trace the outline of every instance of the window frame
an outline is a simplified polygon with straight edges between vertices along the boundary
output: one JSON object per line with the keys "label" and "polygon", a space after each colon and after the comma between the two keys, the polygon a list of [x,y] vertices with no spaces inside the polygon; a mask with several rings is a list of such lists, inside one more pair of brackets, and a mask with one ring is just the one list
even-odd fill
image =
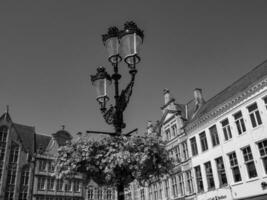
{"label": "window frame", "polygon": [[[255,102],[247,106],[247,108],[249,115],[252,128],[255,128],[260,126],[261,124],[262,126],[262,121],[261,114],[260,114],[257,102]],[[249,109],[253,106],[254,106],[255,104],[256,108],[252,110]]]}
{"label": "window frame", "polygon": [[219,182],[219,186],[222,187],[226,186],[227,184],[228,186],[228,181],[226,172],[223,158],[221,155],[219,158],[218,156],[215,160],[217,171],[218,178]]}
{"label": "window frame", "polygon": [[[266,175],[267,173],[267,139],[263,139],[265,140],[258,141],[257,144],[260,157],[260,158],[262,161],[262,166],[265,173]],[[260,147],[260,144],[262,144],[262,147]]]}
{"label": "window frame", "polygon": [[[247,131],[243,115],[241,110],[233,114],[233,119],[234,117],[236,127],[238,134],[238,135],[242,135],[243,134]],[[237,115],[241,114],[240,115],[240,116]]]}
{"label": "window frame", "polygon": [[206,175],[207,184],[208,190],[212,190],[215,189],[215,184],[213,172],[212,168],[211,161],[209,161],[205,163],[204,164]]}
{"label": "window frame", "polygon": [[198,150],[197,143],[195,135],[194,137],[190,138],[190,144],[191,148],[192,156],[197,156],[198,154]]}
{"label": "window frame", "polygon": [[[242,148],[241,149],[243,156],[244,163],[246,166],[248,178],[250,179],[258,177],[258,173],[256,167],[254,159],[250,145],[246,146]],[[251,166],[253,167],[252,171],[249,170],[252,170],[248,168]],[[250,174],[253,173],[253,169],[255,174],[255,175]],[[248,150],[249,148],[249,152],[243,152]]]}
{"label": "window frame", "polygon": [[[223,132],[224,137],[224,141],[228,141],[228,140],[232,139],[232,135],[231,128],[229,121],[228,117],[227,119],[226,117],[225,119],[221,121],[221,124]],[[225,122],[226,124],[223,123]]]}
{"label": "window frame", "polygon": [[203,132],[199,133],[199,135],[201,147],[202,152],[204,152],[208,150],[209,149],[208,144],[206,133],[204,130]]}
{"label": "window frame", "polygon": [[[237,156],[235,151],[233,151],[227,154],[228,156],[228,158],[230,166],[232,172],[232,176],[235,183],[241,182],[242,181],[242,177],[239,165]],[[237,177],[241,178],[237,180]],[[237,172],[238,174],[238,175],[236,174]]]}
{"label": "window frame", "polygon": [[[212,144],[213,148],[214,147],[220,144],[220,141],[217,128],[216,124],[215,124],[210,127],[209,128],[210,135]],[[216,131],[213,131],[214,130]]]}

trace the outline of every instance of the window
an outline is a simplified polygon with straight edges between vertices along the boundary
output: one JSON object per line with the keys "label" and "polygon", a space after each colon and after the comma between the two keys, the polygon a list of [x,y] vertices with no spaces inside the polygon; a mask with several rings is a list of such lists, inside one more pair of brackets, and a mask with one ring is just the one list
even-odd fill
{"label": "window", "polygon": [[165,132],[167,141],[169,141],[171,138],[171,134],[170,129],[166,129]]}
{"label": "window", "polygon": [[63,180],[62,179],[58,179],[57,181],[56,190],[59,191],[63,191]]}
{"label": "window", "polygon": [[256,103],[253,104],[247,107],[251,121],[252,125],[253,128],[257,127],[257,126],[262,124],[262,123],[259,111]]}
{"label": "window", "polygon": [[208,150],[208,145],[206,136],[205,132],[203,132],[199,134],[200,138],[201,145],[202,151],[204,151]]}
{"label": "window", "polygon": [[207,181],[208,187],[208,189],[212,189],[216,187],[215,186],[213,175],[212,169],[211,162],[208,162],[204,164],[205,168]]}
{"label": "window", "polygon": [[185,142],[182,143],[183,152],[183,156],[184,160],[187,160],[188,158],[188,154],[187,143]]}
{"label": "window", "polygon": [[9,128],[5,126],[1,126],[0,129],[0,181],[1,183],[2,171],[3,171],[4,159],[6,148],[6,144],[8,129]]}
{"label": "window", "polygon": [[17,164],[19,149],[19,145],[12,141],[11,146],[9,158],[8,165],[7,177],[6,184],[5,195],[4,199],[9,200],[13,200],[15,192],[15,184],[17,169]]}
{"label": "window", "polygon": [[196,138],[194,137],[190,139],[192,154],[192,156],[194,156],[198,154],[197,143],[196,142]]}
{"label": "window", "polygon": [[80,184],[79,180],[74,180],[73,185],[73,191],[75,192],[79,192],[80,190]]}
{"label": "window", "polygon": [[173,135],[174,138],[176,136],[178,132],[177,131],[177,125],[175,124],[171,126],[172,131]]}
{"label": "window", "polygon": [[248,146],[242,149],[244,160],[247,168],[247,172],[250,179],[251,178],[257,177],[257,173],[255,165],[253,158],[253,157],[250,146]]}
{"label": "window", "polygon": [[267,140],[265,140],[260,142],[259,141],[258,146],[259,152],[261,157],[264,169],[266,174],[267,174]]}
{"label": "window", "polygon": [[228,184],[227,181],[226,173],[225,171],[225,167],[223,162],[223,158],[221,157],[220,157],[216,159],[215,158],[217,169],[219,182],[220,186],[224,186]]}
{"label": "window", "polygon": [[65,183],[65,191],[67,192],[71,191],[71,181],[69,180],[68,179]]}
{"label": "window", "polygon": [[93,187],[89,187],[88,190],[88,200],[93,200],[94,198],[94,191]]}
{"label": "window", "polygon": [[39,171],[43,172],[46,171],[46,160],[39,160]]}
{"label": "window", "polygon": [[178,194],[177,182],[176,177],[174,174],[171,178],[172,184],[172,193],[175,198]]}
{"label": "window", "polygon": [[235,152],[231,152],[233,153],[229,153],[228,155],[231,168],[234,182],[238,182],[242,180],[239,167],[238,164],[238,162],[237,157]]}
{"label": "window", "polygon": [[185,191],[184,184],[183,174],[179,174],[178,176],[179,186],[180,191],[179,191],[182,197],[183,196],[185,195]]}
{"label": "window", "polygon": [[[107,191],[107,200],[111,200],[112,198],[112,190],[111,189],[107,189],[106,193]],[[143,198],[143,200],[144,200],[144,199]]]}
{"label": "window", "polygon": [[141,200],[145,200],[145,192],[143,187],[140,191],[140,194]]}
{"label": "window", "polygon": [[53,161],[48,161],[48,171],[50,172],[54,172],[54,165]]}
{"label": "window", "polygon": [[181,155],[179,146],[178,144],[175,148],[174,146],[175,158],[178,163],[179,162],[181,157]]}
{"label": "window", "polygon": [[13,142],[12,141],[12,145],[10,153],[9,162],[11,164],[16,164],[18,159],[19,147],[18,145]]}
{"label": "window", "polygon": [[195,173],[197,186],[197,190],[199,193],[204,191],[203,179],[202,178],[201,170],[200,166],[197,166],[193,169],[195,169]]}
{"label": "window", "polygon": [[191,171],[187,171],[186,174],[186,178],[187,186],[189,194],[190,194],[194,192],[193,185],[193,179],[191,173]]}
{"label": "window", "polygon": [[218,133],[217,130],[216,125],[213,125],[213,126],[209,128],[211,139],[213,147],[219,145],[220,144],[219,139]]}
{"label": "window", "polygon": [[263,100],[265,104],[266,110],[267,108],[267,96],[263,98]]}
{"label": "window", "polygon": [[154,196],[154,200],[158,200],[158,194],[157,183],[155,183],[153,184]]}
{"label": "window", "polygon": [[159,200],[162,200],[163,196],[162,195],[162,183],[160,182],[158,183],[159,195]]}
{"label": "window", "polygon": [[225,141],[226,141],[232,138],[231,128],[230,127],[228,119],[226,119],[221,122],[223,130],[224,136]]}
{"label": "window", "polygon": [[169,198],[169,182],[167,178],[165,181],[164,179],[165,185],[165,197],[168,198]]}
{"label": "window", "polygon": [[241,111],[237,112],[237,113],[233,115],[235,120],[236,128],[237,126],[238,134],[240,135],[245,132],[246,132],[246,129],[244,121],[242,114],[242,112]]}
{"label": "window", "polygon": [[19,196],[19,200],[27,200],[28,189],[28,185],[29,177],[30,170],[29,166],[24,166],[21,173],[21,179]]}
{"label": "window", "polygon": [[47,190],[49,191],[53,191],[54,189],[54,179],[50,177],[48,177],[47,180]]}
{"label": "window", "polygon": [[152,195],[153,197],[152,192],[152,186],[150,186],[149,189],[149,200],[152,200]]}
{"label": "window", "polygon": [[40,190],[45,190],[45,177],[40,177],[38,178],[38,182],[37,189]]}
{"label": "window", "polygon": [[96,192],[97,198],[98,200],[102,200],[102,188],[98,188],[97,190],[96,188]]}

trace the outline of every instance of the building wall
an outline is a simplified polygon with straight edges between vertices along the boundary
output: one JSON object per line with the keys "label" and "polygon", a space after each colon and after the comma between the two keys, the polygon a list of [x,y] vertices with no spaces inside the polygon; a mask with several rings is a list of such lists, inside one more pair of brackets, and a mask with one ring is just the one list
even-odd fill
{"label": "building wall", "polygon": [[[1,174],[2,174],[0,182],[0,199],[4,199],[6,200],[10,199],[15,200],[20,199],[22,200],[31,199],[31,191],[32,177],[32,173],[33,165],[29,162],[28,157],[29,159],[29,153],[24,148],[16,131],[10,122],[4,120],[0,122],[0,130],[4,125],[8,128],[5,148],[0,151],[4,151],[4,159],[2,160],[3,166]],[[23,169],[28,166],[29,170],[28,176],[22,186],[22,175]],[[12,152],[13,146],[17,150],[13,155]],[[24,196],[22,192],[22,191],[24,191]]]}
{"label": "building wall", "polygon": [[[204,124],[196,128],[196,129],[189,133],[188,143],[190,156],[192,161],[192,167],[200,166],[204,187],[204,191],[200,193],[197,193],[197,199],[201,200],[218,197],[222,199],[236,199],[260,195],[267,194],[267,190],[261,186],[261,182],[267,182],[267,175],[264,170],[262,160],[261,160],[258,147],[257,142],[267,139],[266,128],[267,130],[267,113],[266,106],[263,99],[267,94],[267,88],[265,87],[253,95],[234,106],[234,107],[214,118],[210,119]],[[257,173],[257,176],[253,178],[249,178],[242,150],[242,148],[250,146]],[[262,124],[254,128],[253,129],[247,106],[256,102],[257,104]],[[238,161],[238,165],[242,179],[241,181],[235,182],[234,183],[232,171],[229,159],[229,153],[235,152]],[[220,186],[218,172],[215,159],[222,156],[227,180],[227,184],[224,186]],[[213,176],[215,184],[215,189],[208,189],[207,184],[208,186],[204,164],[209,161],[211,162]],[[241,111],[246,129],[245,133],[239,134],[238,131],[234,116],[238,111]],[[209,128],[214,125],[216,125],[219,138],[220,144],[214,147],[212,145]],[[224,136],[223,127],[221,122],[226,118],[229,120],[229,124],[232,136],[232,138],[226,141]],[[202,152],[199,134],[203,132],[205,131],[207,138],[209,150]],[[190,139],[194,137],[196,138],[198,149],[198,155],[192,157],[192,149],[190,143]],[[195,180],[195,186],[197,189],[196,176],[194,172]]]}

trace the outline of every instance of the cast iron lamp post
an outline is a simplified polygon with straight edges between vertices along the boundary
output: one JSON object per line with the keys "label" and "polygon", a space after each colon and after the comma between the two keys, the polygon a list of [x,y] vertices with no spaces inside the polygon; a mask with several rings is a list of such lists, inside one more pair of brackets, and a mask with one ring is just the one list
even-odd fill
{"label": "cast iron lamp post", "polygon": [[[96,75],[92,75],[91,78],[92,84],[96,87],[97,95],[96,99],[100,105],[100,109],[106,122],[114,126],[115,132],[111,133],[94,131],[86,131],[92,133],[99,133],[113,135],[117,135],[117,136],[122,134],[122,129],[126,126],[123,120],[123,113],[126,108],[131,96],[136,74],[137,73],[136,66],[140,61],[141,59],[138,54],[140,46],[143,42],[144,35],[142,30],[140,30],[134,22],[126,22],[124,25],[124,29],[120,31],[117,27],[113,27],[109,28],[107,34],[102,35],[103,43],[107,50],[108,54],[108,60],[113,67],[113,72],[112,76],[109,75],[104,67],[98,67]],[[131,75],[131,79],[129,83],[125,89],[120,92],[119,89],[119,81],[121,77],[119,73],[119,63],[123,60],[129,69],[129,74]],[[107,103],[109,100],[107,93],[107,87],[114,82],[115,94],[114,96],[115,100],[115,106],[111,106],[107,109]]]}

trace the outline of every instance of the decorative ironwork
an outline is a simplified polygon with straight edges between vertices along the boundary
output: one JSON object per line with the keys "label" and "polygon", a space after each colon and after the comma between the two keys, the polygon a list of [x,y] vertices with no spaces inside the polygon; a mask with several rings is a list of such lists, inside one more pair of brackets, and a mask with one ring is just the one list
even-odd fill
{"label": "decorative ironwork", "polygon": [[115,110],[113,106],[111,105],[109,109],[103,112],[103,116],[107,124],[113,124],[114,120]]}
{"label": "decorative ironwork", "polygon": [[[121,59],[118,51],[116,55],[112,52],[108,60],[112,64],[113,68],[113,73],[111,78],[102,66],[97,69],[97,75],[91,76],[91,80],[93,84],[99,80],[105,79],[114,83],[115,95],[114,94],[115,101],[115,105],[107,109],[106,106],[106,102],[108,101],[108,97],[106,94],[106,90],[102,91],[102,92],[97,99],[100,104],[100,109],[107,124],[113,125],[115,129],[115,135],[122,135],[122,129],[126,127],[126,126],[123,120],[123,114],[130,100],[132,93],[135,80],[135,76],[137,72],[136,65],[140,60],[140,59],[136,52],[135,55],[131,55],[132,61],[130,62],[125,61],[129,68],[129,72],[131,76],[131,80],[130,81],[124,90],[119,91],[119,81],[121,77],[119,73],[118,65]],[[144,35],[143,31],[137,27],[137,25],[131,21],[124,24],[124,29],[120,31],[117,27],[110,27],[107,34],[102,35],[102,39],[109,53],[114,49],[110,48],[113,44],[114,41],[119,47],[120,43],[119,39],[127,35],[134,34],[138,35],[143,41]],[[111,43],[106,46],[105,42],[111,42]],[[126,45],[127,49],[132,48],[127,46]],[[106,40],[112,39],[111,41]]]}
{"label": "decorative ironwork", "polygon": [[118,108],[122,113],[125,110],[129,102],[130,98],[131,97],[134,84],[135,79],[135,73],[133,76],[132,74],[132,78],[130,82],[124,90],[123,89],[119,98],[119,108]]}

